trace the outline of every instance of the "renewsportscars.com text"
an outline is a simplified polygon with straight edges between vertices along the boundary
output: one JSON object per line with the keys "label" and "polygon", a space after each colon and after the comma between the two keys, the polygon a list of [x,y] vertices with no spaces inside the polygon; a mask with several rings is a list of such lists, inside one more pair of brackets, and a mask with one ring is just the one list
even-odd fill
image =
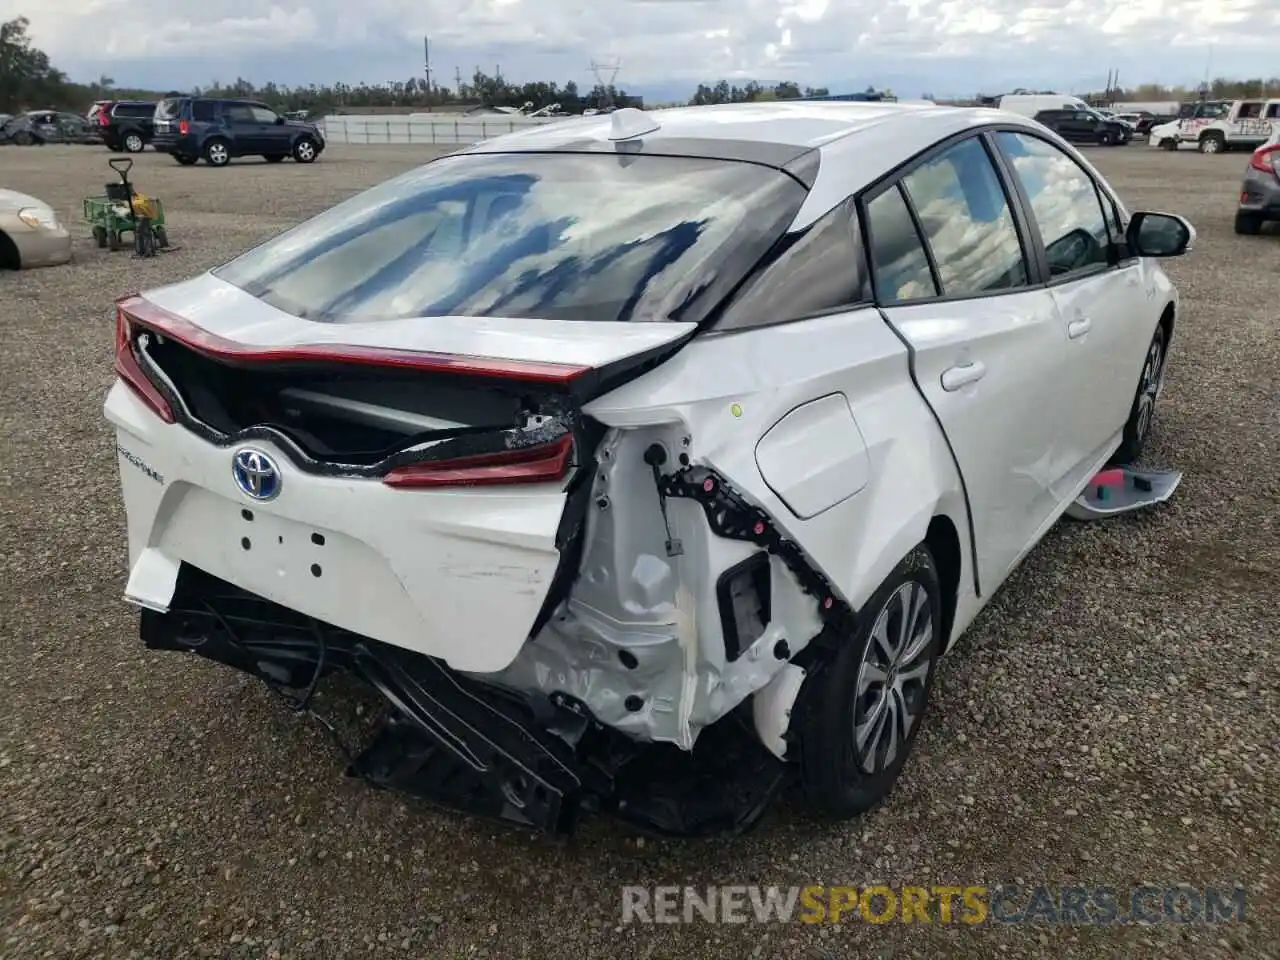
{"label": "renewsportscars.com text", "polygon": [[812,886],[624,887],[622,891],[622,923],[800,923],[815,924],[860,922],[879,923],[979,924],[986,923],[1049,923],[1086,925],[1187,923],[1215,923],[1244,920],[1247,892],[1241,887],[1198,887],[1186,884],[1120,889],[1108,886],[1035,886],[999,884],[958,886]]}

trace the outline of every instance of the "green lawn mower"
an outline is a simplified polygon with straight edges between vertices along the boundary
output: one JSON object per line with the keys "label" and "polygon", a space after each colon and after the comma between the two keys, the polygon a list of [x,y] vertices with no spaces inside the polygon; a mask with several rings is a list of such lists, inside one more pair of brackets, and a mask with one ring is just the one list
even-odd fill
{"label": "green lawn mower", "polygon": [[83,204],[85,221],[91,225],[93,235],[98,247],[116,251],[124,248],[123,234],[132,233],[134,254],[138,257],[154,257],[158,250],[167,248],[169,243],[165,227],[164,208],[159,198],[148,197],[135,191],[127,176],[134,162],[131,158],[113,158],[108,161],[109,166],[120,176],[120,183],[106,183],[104,195],[85,198]]}

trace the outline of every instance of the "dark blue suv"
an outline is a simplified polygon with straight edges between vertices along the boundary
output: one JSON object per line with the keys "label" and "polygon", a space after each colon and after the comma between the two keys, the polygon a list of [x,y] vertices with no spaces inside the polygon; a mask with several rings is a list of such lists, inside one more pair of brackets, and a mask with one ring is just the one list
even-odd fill
{"label": "dark blue suv", "polygon": [[270,162],[278,162],[290,156],[300,163],[312,163],[326,147],[323,137],[315,125],[303,121],[287,120],[262,103],[252,100],[181,97],[162,100],[155,109],[152,145],[155,150],[171,154],[179,164],[192,165],[202,158],[211,166],[224,167],[233,157],[261,156]]}

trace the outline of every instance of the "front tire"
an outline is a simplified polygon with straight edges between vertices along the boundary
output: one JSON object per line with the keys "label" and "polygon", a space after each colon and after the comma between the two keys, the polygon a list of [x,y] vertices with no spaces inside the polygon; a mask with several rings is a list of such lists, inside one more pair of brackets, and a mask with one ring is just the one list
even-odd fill
{"label": "front tire", "polygon": [[1200,139],[1199,145],[1200,152],[1207,154],[1215,154],[1223,152],[1225,148],[1225,141],[1221,135],[1216,133],[1210,133],[1205,135]]}
{"label": "front tire", "polygon": [[1111,459],[1114,465],[1126,465],[1134,463],[1140,458],[1149,435],[1155,412],[1156,403],[1162,391],[1164,374],[1167,364],[1167,346],[1165,329],[1162,323],[1156,329],[1144,360],[1139,382],[1129,417],[1124,427],[1122,443]]}
{"label": "front tire", "polygon": [[922,723],[942,647],[942,594],[935,563],[928,549],[921,544],[899,564],[866,604],[855,636],[836,638],[841,646],[830,663],[806,681],[800,733],[802,778],[810,801],[823,812],[843,819],[859,815],[879,805],[892,790]]}
{"label": "front tire", "polygon": [[314,162],[318,154],[317,146],[314,140],[306,136],[302,136],[295,144],[292,152],[296,162],[306,164]]}
{"label": "front tire", "polygon": [[1098,141],[1100,145],[1105,147],[1114,145],[1115,138],[1111,131],[1102,131],[1098,136]]}

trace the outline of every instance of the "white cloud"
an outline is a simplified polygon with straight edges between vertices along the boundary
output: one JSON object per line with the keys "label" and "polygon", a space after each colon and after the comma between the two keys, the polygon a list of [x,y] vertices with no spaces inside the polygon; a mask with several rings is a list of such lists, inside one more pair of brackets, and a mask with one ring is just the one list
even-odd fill
{"label": "white cloud", "polygon": [[[1280,19],[1274,0],[1042,0],[1030,7],[1021,0],[361,0],[279,0],[267,7],[247,7],[242,0],[45,0],[37,6],[21,0],[0,0],[0,19],[25,13],[31,21],[33,38],[65,71],[87,77],[105,69],[124,84],[140,71],[151,84],[159,67],[180,73],[170,85],[182,86],[239,73],[254,81],[307,82],[378,80],[421,72],[421,37],[429,33],[437,78],[500,64],[509,79],[590,79],[590,59],[621,58],[623,87],[740,77],[777,80],[782,69],[803,70],[791,79],[816,85],[860,78],[863,84],[880,82],[880,75],[917,79],[921,89],[975,90],[990,80],[1025,77],[1025,85],[1100,83],[1113,65],[1130,81],[1196,82],[1203,71],[1210,41],[1216,45],[1215,61],[1235,76],[1276,74],[1274,30],[1258,27]],[[967,58],[967,67],[941,62],[944,58]],[[1197,36],[1206,50],[1196,54]]]}

